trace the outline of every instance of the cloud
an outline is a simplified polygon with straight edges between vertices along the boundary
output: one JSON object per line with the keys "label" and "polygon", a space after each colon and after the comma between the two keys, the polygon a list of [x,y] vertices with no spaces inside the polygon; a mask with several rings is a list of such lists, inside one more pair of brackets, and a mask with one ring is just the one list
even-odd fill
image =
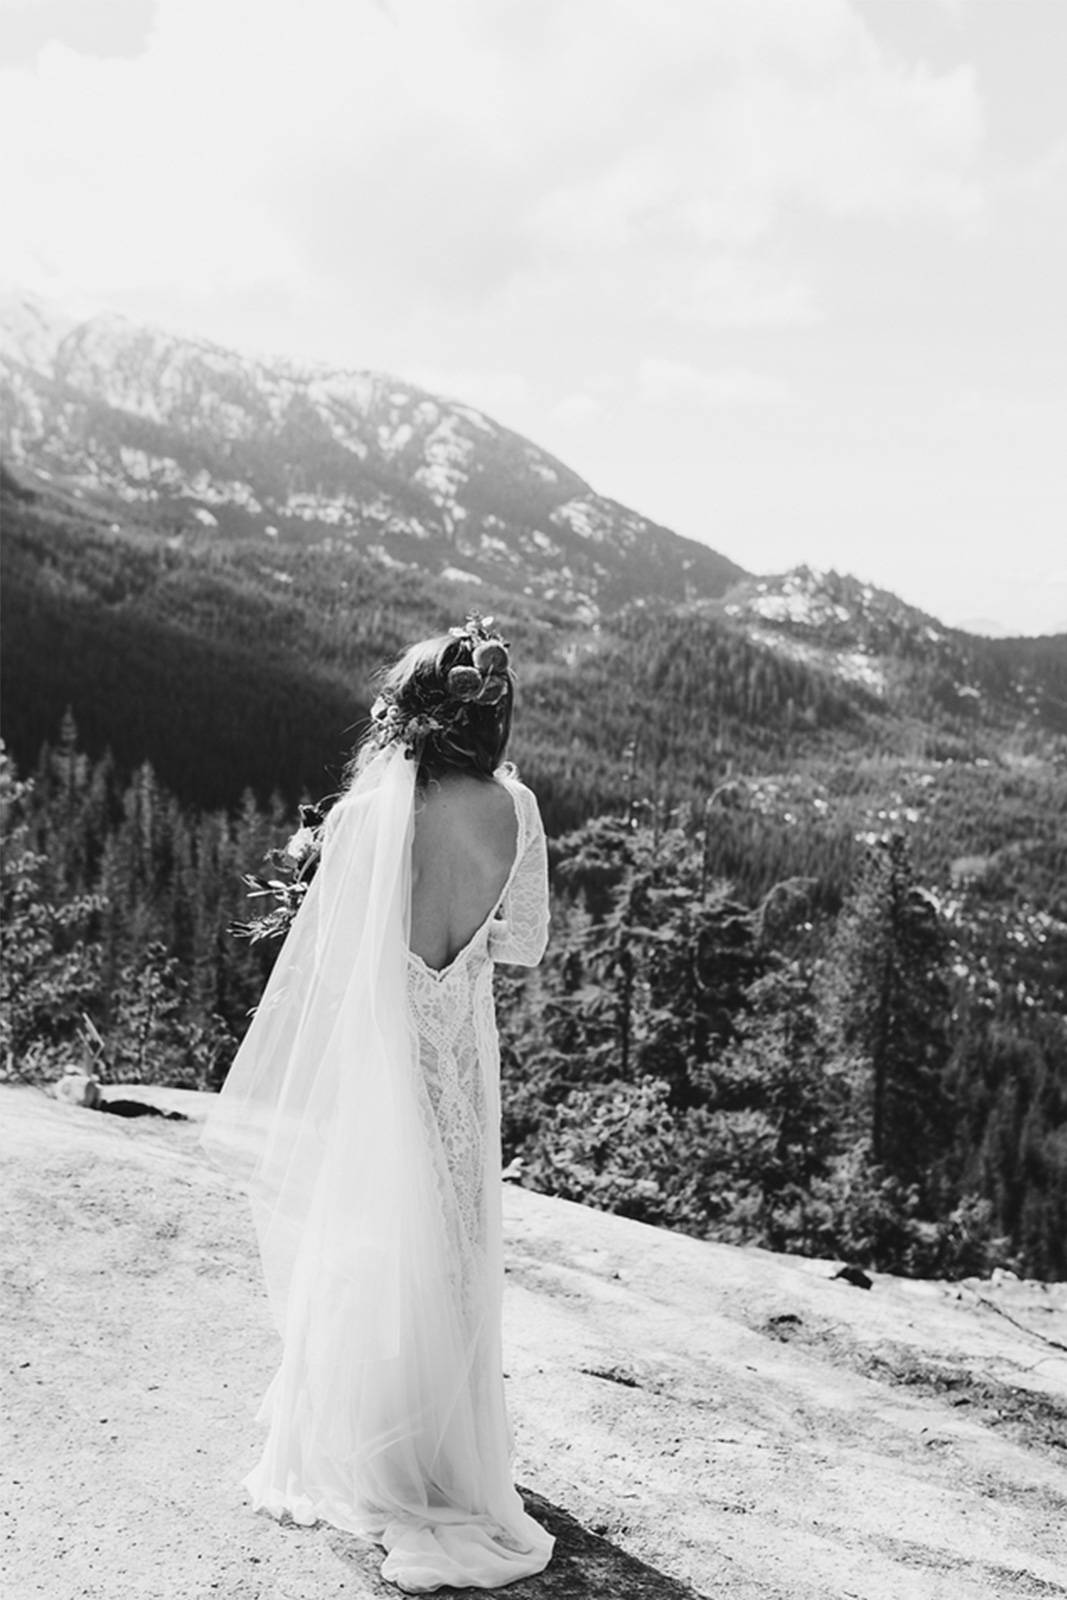
{"label": "cloud", "polygon": [[1067,184],[1067,135],[1062,135],[1045,148],[1013,177],[1014,184],[1022,192],[1030,195],[1044,204],[1051,202],[1061,208]]}
{"label": "cloud", "polygon": [[669,407],[693,405],[714,407],[777,404],[788,398],[788,386],[778,377],[742,369],[705,371],[675,361],[649,358],[641,362],[638,371],[638,386],[641,397],[650,404]]}
{"label": "cloud", "polygon": [[567,394],[552,407],[552,415],[555,420],[566,425],[581,425],[600,414],[603,408],[601,401],[585,391],[576,391]]}
{"label": "cloud", "polygon": [[109,0],[106,6],[87,6],[84,0],[0,0],[0,61],[8,65],[33,62],[43,47],[51,40],[59,40],[81,53],[94,56],[136,56],[143,51],[153,23],[157,0]]}
{"label": "cloud", "polygon": [[662,262],[649,287],[652,308],[679,323],[702,325],[711,329],[804,326],[820,321],[823,314],[811,286],[784,272],[774,273],[759,263],[735,255]]}
{"label": "cloud", "polygon": [[0,134],[22,163],[7,175],[6,216],[33,276],[100,293],[158,289],[176,298],[256,291],[319,294],[361,328],[407,329],[411,342],[443,339],[451,318],[462,341],[556,328],[562,315],[605,326],[643,303],[692,325],[750,327],[808,322],[819,314],[816,293],[776,248],[779,226],[794,212],[894,221],[921,214],[954,223],[982,206],[973,166],[982,140],[982,111],[971,73],[910,68],[881,46],[845,0],[721,0],[704,6],[676,0],[538,0],[536,7],[493,0],[389,0],[307,0],[298,10],[285,0],[159,0],[156,26],[137,60],[95,59],[53,39],[35,63],[1,72]]}
{"label": "cloud", "polygon": [[461,403],[473,406],[495,416],[526,404],[531,388],[524,376],[515,372],[489,370],[477,371],[469,369],[416,367],[405,374],[410,380],[433,394],[457,400]]}
{"label": "cloud", "polygon": [[935,6],[944,12],[954,24],[962,25],[972,9],[973,0],[934,0]]}

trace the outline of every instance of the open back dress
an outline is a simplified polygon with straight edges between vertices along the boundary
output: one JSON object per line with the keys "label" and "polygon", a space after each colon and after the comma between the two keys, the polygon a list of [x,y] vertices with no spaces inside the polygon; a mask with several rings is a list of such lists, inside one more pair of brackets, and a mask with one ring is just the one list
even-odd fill
{"label": "open back dress", "polygon": [[549,930],[545,838],[535,797],[518,779],[498,774],[513,799],[517,824],[516,854],[498,904],[451,962],[437,971],[409,948],[414,765],[394,749],[378,755],[329,817],[320,867],[287,938],[203,1139],[208,1153],[246,1177],[271,1304],[283,1343],[281,1361],[258,1410],[268,1434],[261,1458],[244,1482],[255,1506],[306,1524],[320,1519],[385,1545],[383,1576],[412,1593],[447,1585],[493,1588],[542,1570],[551,1556],[553,1538],[525,1512],[511,1477],[512,1440],[505,1403],[501,1351],[502,1254],[499,1053],[492,984],[494,962],[538,963]]}

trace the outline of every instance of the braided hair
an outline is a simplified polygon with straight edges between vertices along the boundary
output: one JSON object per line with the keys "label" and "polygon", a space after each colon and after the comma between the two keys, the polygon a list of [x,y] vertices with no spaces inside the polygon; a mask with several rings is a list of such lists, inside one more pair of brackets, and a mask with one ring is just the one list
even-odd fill
{"label": "braided hair", "polygon": [[420,787],[452,770],[489,780],[503,761],[511,731],[515,681],[509,662],[509,644],[492,630],[493,620],[471,612],[464,625],[412,645],[385,674],[371,712],[371,727],[353,765],[353,775],[381,750],[396,741],[404,745],[407,756],[418,762],[416,781]]}

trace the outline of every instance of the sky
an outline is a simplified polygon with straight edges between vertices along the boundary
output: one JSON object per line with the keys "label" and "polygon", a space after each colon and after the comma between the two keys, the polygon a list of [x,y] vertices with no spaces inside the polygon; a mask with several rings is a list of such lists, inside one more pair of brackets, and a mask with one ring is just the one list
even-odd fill
{"label": "sky", "polygon": [[2,281],[47,295],[79,314],[106,308],[246,350],[387,371],[478,407],[553,452],[602,492],[762,573],[806,564],[852,572],[955,624],[984,618],[1016,633],[1067,628],[1067,0],[0,0],[0,142],[6,152]]}

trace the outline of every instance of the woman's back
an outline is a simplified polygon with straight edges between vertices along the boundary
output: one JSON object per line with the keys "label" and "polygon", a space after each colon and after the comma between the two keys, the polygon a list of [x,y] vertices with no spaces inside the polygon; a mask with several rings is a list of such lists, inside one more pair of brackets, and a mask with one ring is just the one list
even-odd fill
{"label": "woman's back", "polygon": [[494,911],[507,884],[518,847],[518,818],[510,789],[498,780],[486,781],[454,772],[431,784],[416,806],[413,836],[410,949],[429,967],[437,971],[449,966]]}

